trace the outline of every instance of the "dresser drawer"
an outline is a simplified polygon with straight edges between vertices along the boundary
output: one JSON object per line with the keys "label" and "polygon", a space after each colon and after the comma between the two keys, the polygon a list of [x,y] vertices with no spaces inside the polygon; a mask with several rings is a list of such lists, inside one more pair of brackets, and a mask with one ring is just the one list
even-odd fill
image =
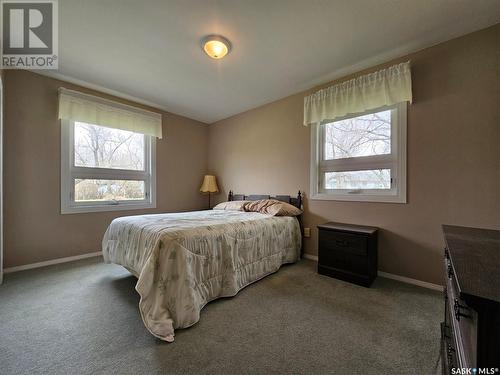
{"label": "dresser drawer", "polygon": [[318,225],[319,234],[318,243],[318,272],[321,274],[369,287],[377,275],[377,235],[378,229],[374,227],[363,226],[340,223],[330,222],[324,224]]}
{"label": "dresser drawer", "polygon": [[447,309],[449,313],[449,326],[456,341],[456,354],[459,365],[463,367],[475,367],[477,363],[476,352],[477,354],[477,315],[476,311],[469,307],[460,297],[458,291],[457,283],[451,261],[445,257],[446,284],[445,288],[446,294]]}
{"label": "dresser drawer", "polygon": [[336,268],[343,269],[357,273],[367,273],[369,270],[369,260],[365,257],[354,255],[347,252],[341,251],[334,251],[320,247],[318,260],[320,265],[332,266]]}
{"label": "dresser drawer", "polygon": [[456,356],[456,350],[454,344],[454,339],[450,328],[444,321],[441,325],[441,345],[442,367],[442,375],[451,375],[451,368],[457,368],[458,364]]}
{"label": "dresser drawer", "polygon": [[337,252],[347,252],[354,255],[367,255],[367,237],[365,236],[339,232],[330,231],[326,230],[319,230],[319,248],[320,248],[326,251],[330,250]]}
{"label": "dresser drawer", "polygon": [[443,230],[445,242],[445,259],[442,265],[445,271],[446,309],[446,322],[452,334],[454,341],[458,368],[493,369],[498,368],[500,364],[500,279],[498,270],[500,269],[500,230],[495,230],[457,226],[451,225],[443,225]]}

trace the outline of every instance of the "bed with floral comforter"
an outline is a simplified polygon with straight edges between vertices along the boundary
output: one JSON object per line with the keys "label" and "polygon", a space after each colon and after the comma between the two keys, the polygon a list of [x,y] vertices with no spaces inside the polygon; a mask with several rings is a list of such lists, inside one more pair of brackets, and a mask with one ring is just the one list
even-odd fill
{"label": "bed with floral comforter", "polygon": [[139,309],[145,325],[154,336],[169,342],[174,341],[174,329],[188,327],[199,321],[201,310],[208,302],[217,298],[233,296],[244,287],[278,270],[283,264],[297,261],[300,255],[301,239],[299,223],[295,217],[280,217],[251,212],[217,210],[145,215],[123,217],[113,220],[106,232],[102,243],[103,255],[106,262],[124,266],[138,278],[136,289],[140,296]]}

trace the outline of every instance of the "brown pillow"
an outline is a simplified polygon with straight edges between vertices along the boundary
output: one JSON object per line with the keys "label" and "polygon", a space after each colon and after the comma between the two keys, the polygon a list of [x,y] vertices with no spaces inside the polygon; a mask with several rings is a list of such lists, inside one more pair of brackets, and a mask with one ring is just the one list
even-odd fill
{"label": "brown pillow", "polygon": [[244,204],[250,202],[248,201],[226,201],[228,202],[224,202],[217,204],[214,208],[213,206],[213,210],[227,210],[240,211],[244,211]]}
{"label": "brown pillow", "polygon": [[270,215],[277,216],[297,216],[301,214],[302,210],[288,203],[280,201],[273,199],[265,199],[261,200],[246,202],[243,207],[245,211],[250,212],[257,212]]}

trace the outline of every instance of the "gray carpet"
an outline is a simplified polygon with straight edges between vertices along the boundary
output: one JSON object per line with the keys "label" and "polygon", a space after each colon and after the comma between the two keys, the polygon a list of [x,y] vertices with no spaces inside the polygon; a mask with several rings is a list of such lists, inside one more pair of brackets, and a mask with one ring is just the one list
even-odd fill
{"label": "gray carpet", "polygon": [[213,301],[202,310],[201,321],[189,329],[177,330],[174,344],[164,343],[151,336],[143,325],[138,309],[138,296],[134,289],[135,279],[120,266],[102,264],[99,258],[6,275],[5,282],[0,288],[0,374],[233,374],[241,373],[260,374],[432,374],[439,351],[439,326],[443,313],[440,293],[380,278],[368,289],[316,274],[314,262],[304,260],[296,264],[283,267],[280,271],[244,289],[236,297]]}

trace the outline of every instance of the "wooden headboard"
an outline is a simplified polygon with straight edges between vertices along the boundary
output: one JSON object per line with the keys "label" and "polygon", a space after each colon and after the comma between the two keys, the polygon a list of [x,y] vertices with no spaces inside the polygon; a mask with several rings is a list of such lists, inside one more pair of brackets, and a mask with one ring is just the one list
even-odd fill
{"label": "wooden headboard", "polygon": [[300,209],[302,209],[302,194],[299,190],[296,197],[292,197],[289,195],[277,195],[273,196],[269,195],[254,195],[234,194],[230,189],[228,196],[228,201],[238,201],[245,200],[252,201],[266,199],[274,199],[285,202],[291,204]]}

